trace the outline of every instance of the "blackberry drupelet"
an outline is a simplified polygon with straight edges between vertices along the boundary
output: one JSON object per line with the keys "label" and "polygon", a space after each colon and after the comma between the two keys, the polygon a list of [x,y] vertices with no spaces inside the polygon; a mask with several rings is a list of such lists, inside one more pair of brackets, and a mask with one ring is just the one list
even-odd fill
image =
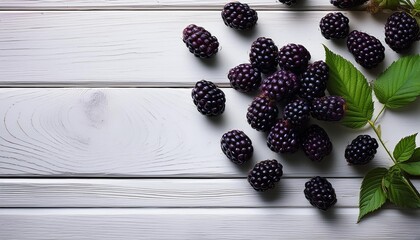
{"label": "blackberry drupelet", "polygon": [[280,49],[279,54],[279,65],[282,69],[291,71],[295,73],[299,73],[303,72],[307,68],[309,60],[311,59],[311,56],[308,50],[303,46],[299,44],[287,44]]}
{"label": "blackberry drupelet", "polygon": [[254,91],[258,89],[261,83],[261,73],[250,64],[241,64],[231,69],[228,74],[228,78],[232,87],[236,90],[237,90],[241,92],[249,92]]}
{"label": "blackberry drupelet", "polygon": [[267,78],[262,81],[261,89],[264,94],[271,99],[277,101],[281,101],[288,98],[292,97],[299,89],[299,81],[297,76],[293,73],[289,71],[283,70],[279,70]]}
{"label": "blackberry drupelet", "polygon": [[295,99],[287,104],[284,108],[283,113],[283,118],[286,119],[290,121],[292,125],[297,126],[301,126],[308,122],[309,121],[310,113],[310,105],[306,100],[300,99]]}
{"label": "blackberry drupelet", "polygon": [[377,38],[366,33],[355,30],[348,35],[347,41],[347,46],[350,52],[355,58],[356,62],[365,68],[370,69],[375,67],[384,60],[385,56],[385,49],[381,42]]}
{"label": "blackberry drupelet", "polygon": [[330,140],[328,135],[324,129],[317,125],[311,125],[304,133],[302,139],[302,148],[305,154],[310,160],[314,161],[319,162],[325,157],[331,153],[332,149],[332,144]]}
{"label": "blackberry drupelet", "polygon": [[375,138],[373,138],[368,135],[358,135],[346,148],[345,153],[345,157],[348,163],[352,165],[362,165],[366,164],[372,160],[377,152],[378,144]]}
{"label": "blackberry drupelet", "polygon": [[290,6],[296,3],[296,0],[279,0],[279,2],[287,5]]}
{"label": "blackberry drupelet", "polygon": [[246,117],[248,122],[252,128],[256,129],[257,131],[261,131],[265,132],[269,131],[276,122],[278,115],[278,109],[275,102],[264,96],[259,96],[254,99],[248,109]]}
{"label": "blackberry drupelet", "polygon": [[349,33],[349,19],[341,13],[339,12],[335,12],[337,13],[329,13],[321,19],[319,26],[320,26],[321,32],[323,36],[327,39],[343,39],[347,37]]}
{"label": "blackberry drupelet", "polygon": [[308,199],[312,206],[322,210],[327,210],[334,205],[337,201],[335,191],[330,182],[325,178],[318,176],[316,176],[309,181],[305,183],[305,187],[304,192],[306,199]]}
{"label": "blackberry drupelet", "polygon": [[296,128],[293,127],[289,120],[280,119],[271,129],[268,135],[267,140],[267,146],[273,151],[277,153],[291,153],[295,152],[299,149],[300,141],[299,134]]}
{"label": "blackberry drupelet", "polygon": [[300,86],[298,95],[302,98],[306,100],[311,102],[315,98],[321,97],[325,96],[325,92],[327,85],[327,81],[329,77],[329,67],[325,62],[321,61],[317,61],[309,65],[306,70],[302,75],[300,82]]}
{"label": "blackberry drupelet", "polygon": [[239,30],[246,30],[252,28],[257,23],[258,17],[257,12],[246,4],[238,2],[230,2],[225,5],[221,13],[222,18],[225,24],[230,27]]}
{"label": "blackberry drupelet", "polygon": [[188,26],[183,30],[183,40],[186,45],[191,53],[193,53],[196,57],[203,58],[208,58],[214,56],[218,51],[219,43],[216,37],[211,35],[211,33],[206,30],[202,27],[192,24]]}
{"label": "blackberry drupelet", "polygon": [[330,3],[339,8],[346,9],[351,8],[362,5],[368,1],[369,0],[331,0]]}
{"label": "blackberry drupelet", "polygon": [[242,164],[251,158],[253,153],[253,149],[252,142],[248,136],[242,131],[238,130],[232,130],[222,135],[221,141],[221,148],[224,154],[233,162],[237,164]]}
{"label": "blackberry drupelet", "polygon": [[211,116],[217,116],[223,113],[225,108],[225,101],[226,103],[225,95],[221,89],[220,89],[213,83],[210,81],[202,80],[197,82],[192,90],[192,98],[194,103],[197,107],[198,111],[204,115]]}
{"label": "blackberry drupelet", "polygon": [[388,18],[385,27],[385,41],[394,51],[399,52],[410,47],[415,41],[417,41],[420,33],[419,26],[415,18],[414,18],[405,12],[395,12]]}
{"label": "blackberry drupelet", "polygon": [[253,188],[257,191],[262,192],[274,188],[276,182],[280,181],[283,174],[283,166],[276,160],[264,160],[257,163],[249,173],[248,176],[248,181]]}
{"label": "blackberry drupelet", "polygon": [[278,48],[275,44],[272,39],[263,37],[259,37],[256,41],[254,41],[251,47],[249,56],[251,65],[256,68],[261,72],[265,74],[274,72],[277,68],[278,64]]}
{"label": "blackberry drupelet", "polygon": [[337,121],[341,120],[344,116],[346,107],[345,102],[345,101],[342,97],[338,96],[325,96],[323,97],[314,99],[311,106],[311,115],[315,118],[319,120],[328,121]]}

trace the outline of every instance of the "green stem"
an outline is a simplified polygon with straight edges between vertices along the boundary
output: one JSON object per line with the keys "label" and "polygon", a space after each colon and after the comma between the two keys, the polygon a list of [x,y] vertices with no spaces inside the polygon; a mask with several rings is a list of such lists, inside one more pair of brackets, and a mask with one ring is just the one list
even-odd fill
{"label": "green stem", "polygon": [[386,108],[386,106],[384,105],[381,110],[376,117],[373,122],[373,124],[375,124],[380,116],[384,111]]}
{"label": "green stem", "polygon": [[382,139],[381,135],[375,125],[374,122],[370,121],[368,121],[369,124],[372,128],[376,134],[381,144],[386,151],[389,156],[394,163],[396,164],[396,161],[393,156],[388,149]]}

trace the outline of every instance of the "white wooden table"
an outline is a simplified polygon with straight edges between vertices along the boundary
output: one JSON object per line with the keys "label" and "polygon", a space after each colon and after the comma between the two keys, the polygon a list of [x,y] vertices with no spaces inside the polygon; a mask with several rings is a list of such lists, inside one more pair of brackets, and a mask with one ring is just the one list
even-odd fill
{"label": "white wooden table", "polygon": [[[230,68],[247,61],[250,44],[259,36],[272,37],[279,47],[290,42],[304,44],[312,54],[312,61],[324,59],[322,43],[354,62],[343,42],[334,43],[324,39],[319,32],[318,21],[329,11],[337,10],[326,0],[307,0],[292,9],[270,0],[249,0],[250,5],[259,11],[258,27],[250,33],[239,33],[225,26],[220,16],[220,10],[226,2],[221,0],[73,0],[1,0],[0,8],[0,86],[0,149],[0,240],[68,239],[303,239],[420,239],[420,211],[394,210],[391,205],[356,225],[359,187],[364,173],[376,166],[387,166],[391,164],[382,148],[369,167],[349,167],[344,159],[345,145],[360,133],[373,133],[367,129],[356,131],[347,129],[336,124],[323,124],[335,143],[332,155],[321,164],[312,163],[300,153],[293,155],[279,155],[271,152],[266,146],[264,135],[255,131],[246,123],[245,114],[252,97],[230,89],[226,75]],[[201,79],[211,80],[223,87],[227,97],[226,111],[219,120],[211,120],[199,114],[192,103],[190,92],[194,83]],[[398,112],[388,112],[380,119],[387,144],[392,147],[402,137],[419,131],[420,101]],[[191,23],[203,26],[219,38],[221,49],[214,60],[204,62],[190,55],[181,38],[182,29]],[[232,129],[242,129],[252,138],[255,150],[253,161],[242,167],[234,166],[221,152],[219,144],[221,134]],[[275,191],[256,193],[246,181],[247,171],[258,161],[273,158],[280,160],[286,173]],[[335,207],[326,213],[310,206],[303,194],[304,183],[311,177],[318,175],[328,177],[336,190],[338,201]],[[352,28],[368,32],[383,40],[383,26],[386,15],[374,16],[360,11],[344,12],[350,19]],[[370,81],[399,56],[387,47],[385,61],[376,71],[364,72]],[[413,47],[413,53],[420,53],[420,43]],[[420,180],[413,180],[418,189]]]}

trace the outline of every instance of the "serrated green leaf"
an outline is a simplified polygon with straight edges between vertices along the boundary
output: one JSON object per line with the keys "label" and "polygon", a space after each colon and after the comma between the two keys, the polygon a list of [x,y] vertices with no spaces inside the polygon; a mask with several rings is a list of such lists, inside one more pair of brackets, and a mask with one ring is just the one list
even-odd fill
{"label": "serrated green leaf", "polygon": [[329,67],[330,76],[327,84],[327,88],[330,94],[341,96],[345,99],[347,108],[345,116],[341,122],[343,125],[351,128],[360,128],[366,125],[368,121],[372,118],[373,112],[372,90],[370,88],[366,79],[361,72],[354,67],[349,61],[338,55],[332,52],[325,46],[324,46],[326,54],[326,62]]}
{"label": "serrated green leaf", "polygon": [[387,189],[387,195],[388,199],[398,207],[407,208],[420,208],[420,196],[418,192],[407,178],[404,177],[404,176],[398,168],[392,167],[388,173],[387,179],[391,181]]}
{"label": "serrated green leaf", "polygon": [[416,0],[415,5],[414,3],[414,7],[415,9],[420,11],[420,0]]}
{"label": "serrated green leaf", "polygon": [[359,200],[359,213],[358,222],[367,214],[376,210],[380,208],[386,201],[386,195],[383,190],[382,183],[383,177],[387,174],[388,170],[385,168],[375,168],[366,174],[362,182]]}
{"label": "serrated green leaf", "polygon": [[409,136],[405,137],[398,142],[394,150],[393,155],[396,161],[399,162],[403,162],[409,160],[413,154],[415,150],[416,146],[416,140],[417,132],[416,134]]}
{"label": "serrated green leaf", "polygon": [[390,9],[396,9],[400,4],[400,0],[374,0],[374,2],[376,2],[381,8]]}
{"label": "serrated green leaf", "polygon": [[407,173],[414,176],[420,176],[420,162],[405,162],[403,163],[399,163],[398,166]]}
{"label": "serrated green leaf", "polygon": [[416,161],[420,161],[420,148],[416,148],[414,151],[414,152],[411,157],[408,161],[412,162]]}
{"label": "serrated green leaf", "polygon": [[373,87],[375,94],[379,101],[388,108],[393,109],[402,107],[415,100],[420,94],[420,55],[411,56],[403,57],[391,64],[391,66],[382,73],[374,83]]}

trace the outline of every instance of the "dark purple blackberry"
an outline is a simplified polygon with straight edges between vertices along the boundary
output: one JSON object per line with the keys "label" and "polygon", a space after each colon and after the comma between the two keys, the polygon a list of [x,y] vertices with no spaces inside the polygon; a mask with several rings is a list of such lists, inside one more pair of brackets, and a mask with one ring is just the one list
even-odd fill
{"label": "dark purple blackberry", "polygon": [[325,178],[318,176],[316,176],[309,181],[305,183],[305,187],[304,192],[306,199],[308,199],[311,205],[317,208],[325,211],[334,205],[337,201],[335,191],[330,182]]}
{"label": "dark purple blackberry", "polygon": [[328,121],[337,121],[341,120],[344,116],[346,107],[345,102],[345,101],[342,97],[338,96],[325,96],[323,97],[314,99],[311,106],[311,115],[315,118],[319,120]]}
{"label": "dark purple blackberry", "polygon": [[385,27],[385,41],[394,51],[399,52],[410,47],[411,44],[417,41],[420,33],[419,26],[415,18],[414,18],[405,12],[395,12],[388,18]]}
{"label": "dark purple blackberry", "polygon": [[345,157],[348,163],[352,165],[362,165],[366,164],[372,160],[377,152],[378,144],[375,138],[373,138],[368,135],[358,135],[346,148],[345,153]]}
{"label": "dark purple blackberry", "polygon": [[279,2],[287,5],[290,6],[296,3],[296,0],[279,0]]}
{"label": "dark purple blackberry", "polygon": [[187,26],[183,31],[183,40],[186,45],[191,53],[193,53],[196,57],[203,58],[208,58],[214,55],[218,52],[219,43],[216,37],[211,35],[208,31],[203,28],[193,24]]}
{"label": "dark purple blackberry", "polygon": [[324,129],[317,125],[311,125],[304,133],[302,139],[302,148],[307,157],[313,161],[319,162],[325,157],[331,153],[332,149],[332,144],[330,140],[328,135]]}
{"label": "dark purple blackberry", "polygon": [[319,26],[320,26],[321,32],[323,36],[327,39],[343,39],[347,37],[349,33],[349,19],[341,13],[339,12],[335,12],[337,13],[329,13],[321,19]]}
{"label": "dark purple blackberry", "polygon": [[242,164],[251,158],[253,153],[253,148],[252,143],[250,139],[243,131],[237,130],[232,130],[222,135],[221,141],[221,148],[224,154],[233,162],[237,164]]}
{"label": "dark purple blackberry", "polygon": [[279,70],[267,78],[263,80],[261,88],[263,93],[264,94],[271,99],[277,101],[281,101],[288,98],[293,96],[299,89],[299,82],[298,78],[294,73],[284,70]]}
{"label": "dark purple blackberry", "polygon": [[230,27],[239,30],[246,30],[252,28],[256,23],[258,19],[257,12],[253,9],[252,9],[246,4],[238,2],[230,2],[225,5],[221,13],[222,18],[225,24]]}
{"label": "dark purple blackberry", "polygon": [[295,99],[287,104],[284,109],[283,112],[283,118],[289,120],[293,125],[297,126],[301,126],[308,122],[310,114],[310,105],[306,100],[300,99]]}
{"label": "dark purple blackberry", "polygon": [[276,160],[264,160],[257,163],[249,173],[248,176],[248,181],[253,188],[257,191],[262,192],[274,188],[276,182],[280,181],[283,174],[283,166]]}
{"label": "dark purple blackberry", "polygon": [[280,119],[271,129],[268,135],[267,140],[267,144],[269,148],[273,151],[277,153],[291,153],[295,152],[299,149],[300,141],[299,134],[297,130],[292,125],[289,120]]}
{"label": "dark purple blackberry", "polygon": [[250,58],[250,63],[261,72],[265,74],[274,72],[277,68],[278,62],[278,48],[275,44],[272,39],[263,37],[259,37],[256,41],[253,42],[249,56]]}
{"label": "dark purple blackberry", "polygon": [[369,0],[331,0],[330,3],[339,8],[346,9],[351,8],[362,5]]}
{"label": "dark purple blackberry", "polygon": [[258,89],[261,83],[261,73],[257,70],[250,64],[241,64],[231,69],[228,74],[228,78],[230,81],[231,86],[236,90],[240,91],[241,92],[250,92]]}
{"label": "dark purple blackberry", "polygon": [[355,58],[356,62],[365,68],[370,69],[376,67],[379,63],[383,61],[385,57],[385,49],[381,42],[377,38],[366,33],[355,30],[348,35],[347,41],[347,46],[350,52]]}
{"label": "dark purple blackberry", "polygon": [[311,59],[311,56],[309,52],[304,46],[297,44],[287,44],[280,49],[279,54],[279,65],[282,69],[291,71],[295,73],[299,73],[303,72],[307,68],[309,60]]}
{"label": "dark purple blackberry", "polygon": [[275,102],[264,96],[260,96],[255,98],[252,102],[248,109],[246,117],[248,122],[252,128],[256,129],[257,131],[261,131],[265,132],[269,131],[276,122],[278,114],[278,109]]}
{"label": "dark purple blackberry", "polygon": [[224,112],[226,99],[225,100],[225,95],[222,90],[217,87],[213,82],[202,80],[197,82],[192,90],[192,98],[194,103],[197,107],[198,111],[204,115],[211,116],[216,116],[221,114]]}
{"label": "dark purple blackberry", "polygon": [[325,62],[321,61],[317,61],[309,65],[306,70],[302,75],[300,82],[300,86],[298,94],[301,98],[305,99],[310,102],[315,98],[321,97],[325,96],[325,92],[327,85],[327,81],[329,77],[329,67]]}

